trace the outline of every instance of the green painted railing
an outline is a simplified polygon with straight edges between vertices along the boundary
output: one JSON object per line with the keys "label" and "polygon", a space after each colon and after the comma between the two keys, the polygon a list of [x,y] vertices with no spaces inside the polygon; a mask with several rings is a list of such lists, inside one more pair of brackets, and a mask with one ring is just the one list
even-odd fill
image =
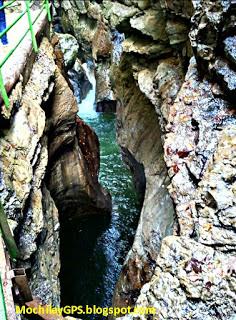
{"label": "green painted railing", "polygon": [[[0,93],[6,107],[9,108],[10,103],[6,89],[4,83],[2,71],[2,67],[15,51],[25,38],[30,31],[32,41],[32,45],[35,52],[37,52],[38,48],[35,34],[34,29],[34,24],[39,18],[42,12],[46,10],[49,22],[51,22],[51,18],[50,5],[49,0],[42,0],[41,9],[36,17],[32,19],[31,9],[35,1],[29,0],[25,0],[25,10],[19,14],[19,15],[10,25],[6,27],[7,28],[0,33],[0,39],[6,34],[26,15],[28,20],[29,27],[25,30],[24,34],[20,37],[14,46],[9,51],[0,63]],[[17,0],[10,0],[5,3],[0,9],[1,10],[12,7]]]}
{"label": "green painted railing", "polygon": [[8,320],[7,317],[6,303],[5,301],[3,289],[3,286],[1,274],[0,275],[0,314],[1,320]]}
{"label": "green painted railing", "polygon": [[[0,202],[0,242],[3,239],[7,249],[8,253],[8,254],[13,261],[14,261],[19,258],[20,258],[20,253],[15,242],[15,241],[8,223],[7,217],[5,213],[4,208],[1,201]],[[0,271],[0,319],[3,320],[12,320],[7,318],[7,308],[4,295],[2,279],[3,276]]]}

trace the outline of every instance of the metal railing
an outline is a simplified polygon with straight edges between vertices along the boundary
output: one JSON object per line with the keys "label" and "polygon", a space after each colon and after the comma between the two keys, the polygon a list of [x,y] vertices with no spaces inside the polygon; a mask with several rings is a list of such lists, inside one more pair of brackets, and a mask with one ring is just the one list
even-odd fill
{"label": "metal railing", "polygon": [[[34,24],[39,18],[43,11],[46,10],[49,22],[51,22],[51,18],[50,5],[49,0],[42,0],[42,4],[41,9],[37,15],[33,20],[32,18],[31,9],[34,4],[34,0],[26,0],[22,3],[25,3],[25,9],[19,15],[10,25],[6,27],[6,29],[0,32],[0,40],[6,34],[27,14],[28,23],[29,27],[25,31],[23,35],[19,38],[13,48],[12,47],[0,63],[0,93],[5,104],[6,108],[9,108],[10,103],[6,89],[4,83],[2,71],[2,68],[6,62],[11,56],[22,42],[30,31],[31,36],[32,44],[34,51],[37,52],[38,48],[35,34],[34,29]],[[7,8],[11,8],[17,0],[8,0],[4,5],[0,7],[0,10],[3,10]]]}

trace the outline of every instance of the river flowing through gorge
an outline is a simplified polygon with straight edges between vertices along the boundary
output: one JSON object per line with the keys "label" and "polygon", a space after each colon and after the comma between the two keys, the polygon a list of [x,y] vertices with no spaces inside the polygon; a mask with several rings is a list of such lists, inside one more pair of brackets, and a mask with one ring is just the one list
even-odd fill
{"label": "river flowing through gorge", "polygon": [[[156,315],[119,312],[116,320],[236,320],[236,314],[236,108],[236,2],[225,0],[207,1],[175,0],[171,1],[131,0],[71,0],[67,1],[49,1],[52,19],[44,9],[33,26],[38,50],[31,50],[31,34],[26,34],[24,40],[16,39],[11,43],[11,30],[6,31],[10,45],[2,58],[7,63],[1,66],[0,111],[0,189],[2,248],[0,274],[8,320],[34,318],[38,315],[14,315],[17,308],[31,305],[50,306],[57,308],[66,307],[62,319],[105,320],[107,312],[100,307],[126,308],[142,311],[155,307]],[[5,11],[7,24],[21,13],[17,2]],[[25,295],[17,286],[18,269],[27,293]],[[101,311],[103,315],[79,313],[86,310],[86,305],[100,308],[89,308],[91,312]],[[32,6],[32,18],[43,2],[37,0]],[[68,306],[80,306],[79,312],[68,315]],[[18,259],[9,257],[13,246],[19,250]],[[17,37],[18,24],[13,24],[13,32]],[[22,43],[12,50],[18,40]],[[57,316],[43,314],[49,319]]]}
{"label": "river flowing through gorge", "polygon": [[[93,128],[98,136],[100,143],[100,173],[99,177],[101,184],[112,194],[112,212],[111,217],[98,215],[91,217],[81,218],[76,225],[67,224],[62,226],[61,235],[61,255],[62,267],[61,271],[62,305],[95,305],[104,307],[108,307],[112,305],[112,299],[116,283],[123,264],[128,251],[131,247],[137,226],[140,211],[137,197],[130,172],[121,159],[120,149],[116,141],[116,117],[114,113],[97,113],[94,108],[95,100],[95,79],[92,71],[84,64],[89,79],[93,87],[88,93],[86,97],[79,105],[79,111],[78,115],[89,125]],[[85,319],[100,319],[103,317],[92,315],[90,317],[86,315]]]}

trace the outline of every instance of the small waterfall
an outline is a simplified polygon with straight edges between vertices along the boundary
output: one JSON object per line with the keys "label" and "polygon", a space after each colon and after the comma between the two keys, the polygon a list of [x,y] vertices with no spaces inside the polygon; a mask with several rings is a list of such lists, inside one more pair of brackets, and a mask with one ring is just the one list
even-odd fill
{"label": "small waterfall", "polygon": [[91,61],[86,63],[82,64],[82,66],[88,79],[92,86],[92,88],[88,93],[86,97],[78,104],[79,110],[78,114],[81,118],[85,120],[88,118],[94,118],[98,116],[96,111],[95,110],[96,89],[96,82],[93,63],[92,65]]}

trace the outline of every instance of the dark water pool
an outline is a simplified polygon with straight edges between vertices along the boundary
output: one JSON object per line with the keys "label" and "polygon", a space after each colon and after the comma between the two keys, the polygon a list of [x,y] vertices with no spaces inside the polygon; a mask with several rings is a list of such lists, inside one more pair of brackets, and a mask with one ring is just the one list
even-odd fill
{"label": "dark water pool", "polygon": [[[112,196],[113,204],[112,216],[110,218],[98,216],[86,218],[78,222],[78,225],[63,226],[61,232],[61,254],[62,266],[61,273],[62,305],[94,305],[106,307],[111,306],[114,289],[124,260],[129,249],[131,248],[138,221],[139,213],[139,209],[137,197],[133,185],[131,174],[122,161],[119,147],[116,142],[115,124],[116,118],[114,114],[96,114],[93,112],[91,118],[89,113],[83,115],[84,120],[95,129],[100,141],[101,163],[100,176],[100,180],[103,186],[109,190]],[[86,319],[105,319],[101,316],[81,316],[80,314],[79,318]]]}

